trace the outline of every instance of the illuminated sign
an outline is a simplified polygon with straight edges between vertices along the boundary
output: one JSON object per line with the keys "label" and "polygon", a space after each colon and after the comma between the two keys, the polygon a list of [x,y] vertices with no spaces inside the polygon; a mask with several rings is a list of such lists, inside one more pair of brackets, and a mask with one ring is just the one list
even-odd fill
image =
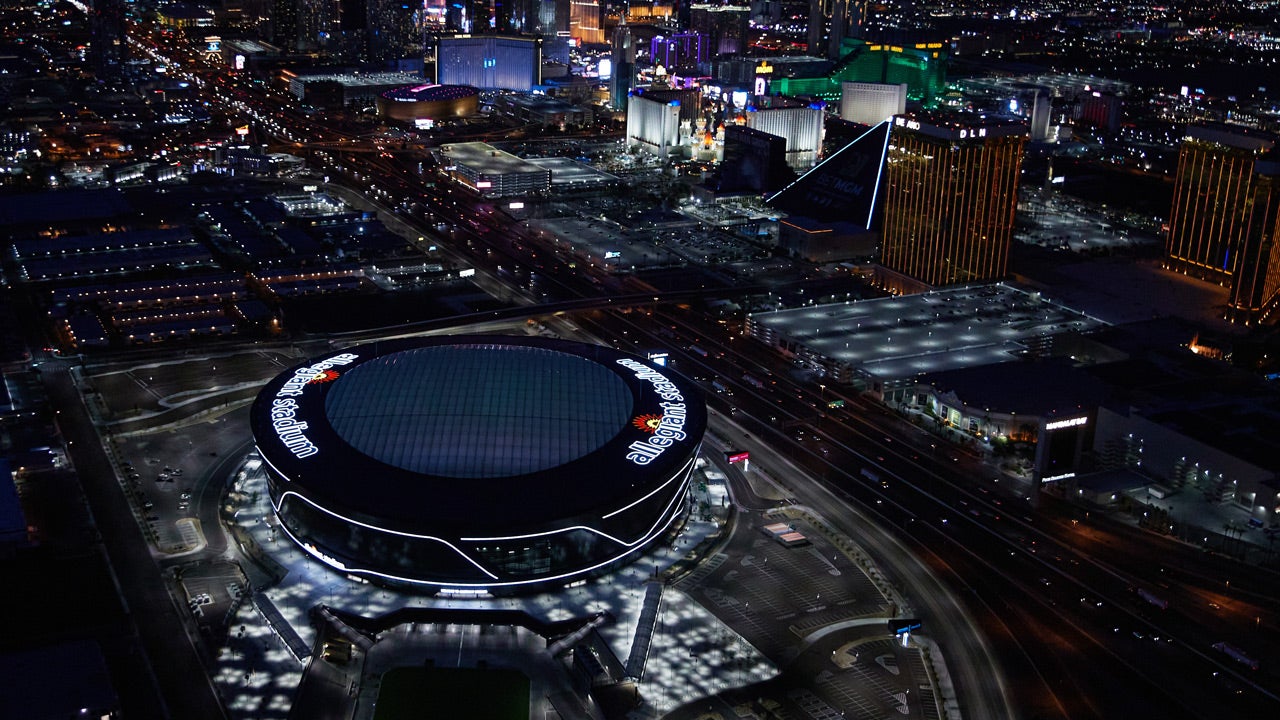
{"label": "illuminated sign", "polygon": [[773,67],[766,62],[762,61],[760,65],[755,68],[756,74],[771,74],[773,71]]}
{"label": "illuminated sign", "polygon": [[516,201],[512,202],[508,205],[509,209],[517,210],[518,209],[523,209],[525,206],[524,202]]}
{"label": "illuminated sign", "polygon": [[464,269],[459,271],[459,278],[470,277],[475,276],[476,271],[473,267],[468,269]]}
{"label": "illuminated sign", "polygon": [[638,465],[647,465],[664,453],[667,448],[686,439],[687,435],[683,430],[687,417],[687,407],[679,388],[662,374],[632,359],[620,359],[615,362],[634,372],[636,378],[650,383],[655,391],[662,400],[659,404],[663,413],[650,428],[646,417],[645,430],[651,434],[644,440],[631,442],[626,459]]}
{"label": "illuminated sign", "polygon": [[236,128],[235,132],[241,137],[246,137],[249,133],[250,129],[248,125],[244,125]]}
{"label": "illuminated sign", "polygon": [[1049,431],[1071,427],[1082,426],[1087,424],[1088,420],[1087,416],[1072,418],[1050,422],[1045,425],[1045,430]]}
{"label": "illuminated sign", "polygon": [[662,352],[656,351],[654,352],[648,352],[646,358],[650,361],[657,365],[666,367],[669,356],[667,352]]}
{"label": "illuminated sign", "polygon": [[725,455],[726,461],[732,464],[747,461],[749,458],[749,451],[725,451]]}
{"label": "illuminated sign", "polygon": [[335,366],[348,365],[359,357],[355,354],[343,353],[326,360],[297,369],[292,376],[280,388],[273,399],[270,415],[273,430],[282,443],[296,457],[300,459],[316,455],[320,450],[305,434],[309,424],[297,419],[298,409],[297,397],[301,396],[308,385],[329,382],[338,377],[338,372],[331,369]]}
{"label": "illuminated sign", "polygon": [[475,184],[477,188],[492,188],[492,181],[479,181]]}
{"label": "illuminated sign", "polygon": [[1042,478],[1042,483],[1054,482],[1055,481],[1067,479],[1075,477],[1075,472],[1069,472],[1061,474]]}
{"label": "illuminated sign", "polygon": [[606,251],[604,258],[607,259],[616,259],[621,257],[621,251]]}
{"label": "illuminated sign", "polygon": [[431,118],[416,118],[414,122],[417,130],[429,130],[435,127],[435,121]]}

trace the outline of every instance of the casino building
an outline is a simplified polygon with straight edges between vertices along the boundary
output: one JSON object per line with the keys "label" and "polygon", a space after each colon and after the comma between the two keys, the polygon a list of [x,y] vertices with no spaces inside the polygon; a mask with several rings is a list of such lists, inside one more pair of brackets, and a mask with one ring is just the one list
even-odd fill
{"label": "casino building", "polygon": [[560,586],[638,558],[683,516],[688,485],[707,419],[698,387],[666,369],[611,348],[545,338],[494,336],[452,336],[384,341],[331,352],[286,371],[263,388],[252,408],[251,428],[268,473],[270,497],[281,529],[309,554],[343,573],[377,582],[433,590],[447,588],[503,594]]}

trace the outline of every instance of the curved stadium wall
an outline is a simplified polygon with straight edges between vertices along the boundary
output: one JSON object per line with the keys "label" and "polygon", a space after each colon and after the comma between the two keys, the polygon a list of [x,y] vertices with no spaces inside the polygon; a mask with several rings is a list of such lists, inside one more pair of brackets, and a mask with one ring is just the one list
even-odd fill
{"label": "curved stadium wall", "polygon": [[706,425],[705,405],[696,386],[667,369],[607,347],[543,338],[495,336],[451,336],[372,343],[325,354],[286,371],[264,387],[251,410],[252,431],[268,472],[270,496],[281,528],[308,553],[344,573],[383,583],[507,592],[568,583],[635,559],[684,515],[688,481]]}

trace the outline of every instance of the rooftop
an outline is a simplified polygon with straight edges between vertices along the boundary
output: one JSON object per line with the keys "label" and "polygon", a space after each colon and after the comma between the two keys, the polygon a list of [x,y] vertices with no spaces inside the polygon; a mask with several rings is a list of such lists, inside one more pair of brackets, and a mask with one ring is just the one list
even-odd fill
{"label": "rooftop", "polygon": [[326,413],[334,430],[354,448],[379,461],[417,473],[456,478],[490,478],[522,475],[562,465],[592,452],[617,435],[628,422],[633,405],[630,389],[610,368],[585,358],[543,348],[496,345],[436,346],[411,349],[370,360],[341,375],[326,398]]}
{"label": "rooftop", "polygon": [[968,405],[983,404],[989,411],[1022,415],[1050,417],[1078,414],[1082,407],[1090,407],[1103,401],[1107,394],[1106,384],[1086,370],[1062,359],[1054,359],[1041,362],[1017,361],[948,370],[919,377],[917,382],[928,383],[941,392],[953,391],[958,399]]}
{"label": "rooftop", "polygon": [[906,378],[929,372],[1005,362],[1017,357],[1028,339],[1069,331],[1085,331],[1105,325],[1102,321],[1032,293],[1003,283],[938,290],[920,294],[804,307],[752,314],[751,320],[826,357],[878,378]]}
{"label": "rooftop", "polygon": [[454,163],[464,165],[481,174],[497,174],[542,171],[539,166],[482,142],[467,142],[442,145],[440,150],[448,160]]}
{"label": "rooftop", "polygon": [[917,111],[895,116],[893,120],[894,127],[917,132],[928,136],[946,140],[954,140],[1028,135],[1029,129],[1025,121],[1019,118],[968,112],[930,111]]}

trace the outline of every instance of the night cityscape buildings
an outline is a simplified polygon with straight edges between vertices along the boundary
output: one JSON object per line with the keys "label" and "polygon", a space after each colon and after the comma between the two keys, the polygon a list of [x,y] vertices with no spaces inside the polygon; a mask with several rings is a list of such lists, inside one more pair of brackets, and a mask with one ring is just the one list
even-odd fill
{"label": "night cityscape buildings", "polygon": [[992,281],[1005,276],[1012,239],[1012,222],[1028,130],[1022,123],[976,117],[908,114],[894,117],[885,161],[883,245],[880,262],[888,269],[908,276],[929,286]]}
{"label": "night cityscape buildings", "polygon": [[354,718],[441,715],[513,718],[906,717],[1063,719],[1270,717],[1280,705],[1280,519],[1277,151],[1280,18],[1273,3],[701,2],[359,0],[8,4],[0,31],[0,564],[9,622],[0,645],[0,714],[22,717]]}
{"label": "night cityscape buildings", "polygon": [[1246,323],[1261,320],[1274,311],[1280,299],[1280,225],[1280,158],[1276,136],[1221,127],[1190,125],[1180,148],[1166,252],[1168,266],[1177,271],[1224,284],[1230,288],[1229,317]]}

